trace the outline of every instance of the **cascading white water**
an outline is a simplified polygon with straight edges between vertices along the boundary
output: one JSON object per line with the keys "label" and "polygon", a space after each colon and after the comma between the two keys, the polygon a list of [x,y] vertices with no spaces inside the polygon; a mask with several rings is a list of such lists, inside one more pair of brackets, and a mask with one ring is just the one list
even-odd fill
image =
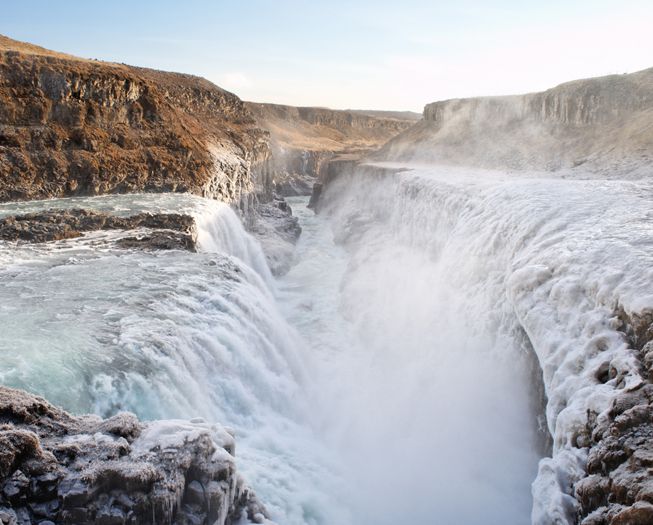
{"label": "cascading white water", "polygon": [[150,252],[120,249],[109,243],[123,232],[93,232],[79,239],[36,245],[0,242],[0,324],[3,333],[0,343],[0,383],[39,393],[53,402],[77,413],[94,412],[105,416],[121,410],[132,410],[144,419],[201,417],[231,426],[237,433],[237,459],[239,468],[280,523],[338,522],[340,510],[324,486],[333,483],[329,457],[306,423],[310,407],[304,394],[309,377],[309,361],[302,354],[301,341],[279,312],[275,302],[272,278],[259,245],[243,228],[236,214],[226,204],[187,195],[125,195],[0,205],[0,215],[50,208],[84,207],[125,215],[143,211],[190,213],[197,218],[200,253],[170,251]]}
{"label": "cascading white water", "polygon": [[[604,408],[617,388],[636,380],[623,341],[611,321],[616,302],[631,312],[653,305],[651,185],[643,182],[575,181],[515,177],[487,172],[424,169],[392,175],[364,171],[331,186],[325,197],[326,212],[316,217],[295,200],[304,231],[290,272],[275,283],[260,249],[228,206],[188,195],[133,195],[0,205],[0,214],[79,205],[124,214],[149,210],[192,213],[199,224],[200,253],[123,251],[106,242],[118,232],[96,232],[74,240],[38,245],[3,243],[0,247],[0,383],[32,390],[73,411],[106,414],[128,408],[144,418],[201,417],[236,428],[238,465],[279,524],[370,525],[405,523],[518,524],[529,522],[533,478],[533,522],[567,521],[569,511],[568,483],[581,473],[582,453],[573,447],[587,408]],[[553,459],[542,460],[538,469],[537,397],[532,395],[533,350],[542,366],[548,398],[547,425],[554,438]],[[615,380],[599,386],[593,371],[608,359],[622,372]]]}
{"label": "cascading white water", "polygon": [[[332,449],[339,451],[344,482],[349,488],[345,501],[352,513],[351,523],[387,524],[402,523],[527,523],[531,509],[530,485],[537,469],[536,420],[528,385],[530,360],[523,335],[518,329],[512,334],[509,319],[493,318],[497,311],[485,295],[477,296],[460,282],[451,281],[450,256],[436,257],[423,242],[413,243],[418,229],[424,229],[423,238],[437,242],[438,230],[428,209],[407,216],[408,203],[380,178],[333,187],[329,210],[317,219],[300,213],[305,234],[299,245],[299,262],[283,280],[284,304],[290,305],[289,318],[311,344],[319,360],[318,399],[312,400],[321,418],[316,422]],[[380,183],[378,194],[366,184]],[[344,245],[334,245],[332,231]]]}
{"label": "cascading white water", "polygon": [[[636,313],[653,310],[653,216],[650,209],[653,185],[650,181],[566,180],[534,175],[512,176],[495,172],[425,167],[391,175],[365,168],[331,186],[324,203],[336,236],[346,246],[350,259],[340,287],[341,309],[359,340],[363,358],[334,369],[333,390],[344,395],[337,412],[352,419],[346,429],[354,480],[368,489],[355,492],[362,521],[373,515],[372,523],[523,523],[528,521],[530,503],[527,488],[535,473],[535,450],[527,400],[533,388],[524,362],[531,346],[541,366],[547,397],[546,422],[553,439],[553,458],[541,460],[533,488],[532,522],[539,524],[575,522],[574,500],[569,494],[573,482],[582,476],[586,449],[577,448],[584,438],[588,410],[598,414],[607,408],[617,391],[640,383],[637,364],[615,319],[617,307]],[[597,372],[608,362],[617,375],[601,384]]]}

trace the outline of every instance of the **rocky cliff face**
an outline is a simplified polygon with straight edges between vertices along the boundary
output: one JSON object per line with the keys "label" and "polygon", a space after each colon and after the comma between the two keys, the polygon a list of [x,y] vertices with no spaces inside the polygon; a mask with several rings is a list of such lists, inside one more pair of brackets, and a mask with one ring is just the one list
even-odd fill
{"label": "rocky cliff face", "polygon": [[356,160],[379,147],[392,137],[405,130],[417,119],[410,113],[343,111],[311,107],[294,107],[282,105],[247,103],[247,106],[255,116],[260,126],[270,132],[273,154],[272,169],[276,186],[281,193],[286,195],[309,194],[314,183],[327,175],[331,162],[346,160]]}
{"label": "rocky cliff face", "polygon": [[626,173],[637,173],[649,168],[653,159],[653,68],[636,73],[573,81],[542,92],[518,96],[456,99],[432,103],[425,107],[423,120],[388,143],[377,155],[378,159],[407,161],[412,160],[498,168],[555,170],[579,168],[584,170]]}
{"label": "rocky cliff face", "polygon": [[254,193],[269,194],[271,188],[267,166],[269,150],[266,134],[259,128],[240,98],[198,77],[88,60],[61,54],[0,36],[0,201],[143,191],[189,192],[234,203],[246,204]]}
{"label": "rocky cliff face", "polygon": [[263,523],[266,512],[236,471],[233,456],[235,452],[234,438],[227,429],[198,420],[140,423],[132,413],[121,413],[105,421],[96,416],[73,416],[53,406],[43,399],[25,392],[0,386],[0,522],[7,525],[42,524],[153,524],[234,524],[245,514],[252,522]]}

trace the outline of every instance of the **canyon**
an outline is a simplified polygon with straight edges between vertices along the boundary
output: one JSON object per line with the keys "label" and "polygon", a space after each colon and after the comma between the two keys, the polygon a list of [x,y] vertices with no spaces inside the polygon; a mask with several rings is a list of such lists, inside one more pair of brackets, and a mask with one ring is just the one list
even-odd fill
{"label": "canyon", "polygon": [[276,188],[282,195],[309,195],[315,183],[361,161],[366,155],[377,149],[394,136],[407,129],[420,118],[418,114],[407,112],[390,112],[338,111],[325,108],[295,107],[271,104],[246,103],[261,127],[269,131],[273,158],[273,168]]}
{"label": "canyon", "polygon": [[0,36],[0,323],[4,332],[0,349],[0,522],[5,524],[56,523],[264,523],[346,525],[353,523],[533,523],[537,525],[646,525],[653,521],[653,258],[650,202],[653,196],[653,70],[569,82],[540,93],[440,101],[427,104],[423,113],[343,110],[246,102],[202,78],[74,57]]}

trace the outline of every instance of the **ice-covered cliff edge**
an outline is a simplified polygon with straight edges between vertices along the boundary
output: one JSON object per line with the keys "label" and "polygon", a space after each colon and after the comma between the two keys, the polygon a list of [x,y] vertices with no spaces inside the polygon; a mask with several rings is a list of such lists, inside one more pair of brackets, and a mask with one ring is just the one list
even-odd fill
{"label": "ice-covered cliff edge", "polygon": [[[356,307],[356,318],[389,344],[388,353],[408,348],[413,360],[417,350],[434,359],[455,359],[448,353],[458,351],[463,361],[475,347],[469,341],[478,336],[482,356],[497,360],[490,373],[499,377],[504,361],[514,359],[514,377],[506,381],[518,381],[518,357],[531,350],[538,359],[546,395],[546,427],[553,438],[552,456],[541,460],[533,489],[533,523],[538,525],[569,524],[647,524],[653,517],[651,450],[653,426],[653,386],[651,379],[653,324],[653,235],[650,205],[653,194],[651,181],[593,180],[574,181],[540,176],[510,176],[505,173],[457,168],[423,167],[398,173],[368,168],[340,178],[327,188],[322,207],[333,223],[337,235],[354,254],[351,272],[358,276],[355,289],[347,295]],[[414,343],[410,334],[423,325],[436,333],[429,348],[422,334]],[[479,379],[465,387],[470,396],[484,397]],[[479,442],[491,444],[496,431],[488,430],[478,436]],[[410,327],[399,331],[396,341],[390,338],[392,327],[401,321]],[[451,477],[447,474],[431,474],[433,487]],[[500,424],[510,436],[510,421],[507,416]],[[378,312],[387,310],[389,315],[379,325]],[[420,400],[428,399],[426,386],[420,387]],[[469,452],[463,443],[458,454],[464,459]],[[447,451],[455,456],[458,444],[453,443]],[[430,377],[437,377],[437,368],[428,368]],[[456,393],[462,378],[450,385]],[[464,468],[465,459],[457,460],[457,468]],[[456,495],[438,506],[443,510]],[[460,330],[449,336],[452,325]],[[449,344],[447,354],[439,347]]]}

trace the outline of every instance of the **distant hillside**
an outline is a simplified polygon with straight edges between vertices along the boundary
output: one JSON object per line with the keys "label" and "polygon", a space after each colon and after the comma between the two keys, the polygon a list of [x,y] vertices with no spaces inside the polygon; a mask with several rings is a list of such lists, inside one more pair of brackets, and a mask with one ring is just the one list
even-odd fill
{"label": "distant hillside", "polygon": [[313,183],[319,175],[327,170],[332,162],[351,161],[377,149],[389,139],[410,127],[416,121],[413,113],[410,118],[400,118],[398,113],[377,111],[372,112],[333,110],[326,108],[290,106],[247,102],[246,106],[254,115],[260,127],[269,131],[273,154],[274,176],[280,191],[285,194],[309,194]]}
{"label": "distant hillside", "polygon": [[653,68],[627,75],[614,75],[568,82],[543,92],[516,96],[455,99],[428,104],[424,110],[424,119],[388,142],[374,157],[383,160],[432,162],[500,168],[558,170],[574,169],[635,174],[653,170]]}
{"label": "distant hillside", "polygon": [[348,109],[347,112],[380,118],[386,118],[402,120],[410,120],[417,121],[422,118],[422,114],[416,112],[408,111],[394,111],[372,110],[360,110]]}

